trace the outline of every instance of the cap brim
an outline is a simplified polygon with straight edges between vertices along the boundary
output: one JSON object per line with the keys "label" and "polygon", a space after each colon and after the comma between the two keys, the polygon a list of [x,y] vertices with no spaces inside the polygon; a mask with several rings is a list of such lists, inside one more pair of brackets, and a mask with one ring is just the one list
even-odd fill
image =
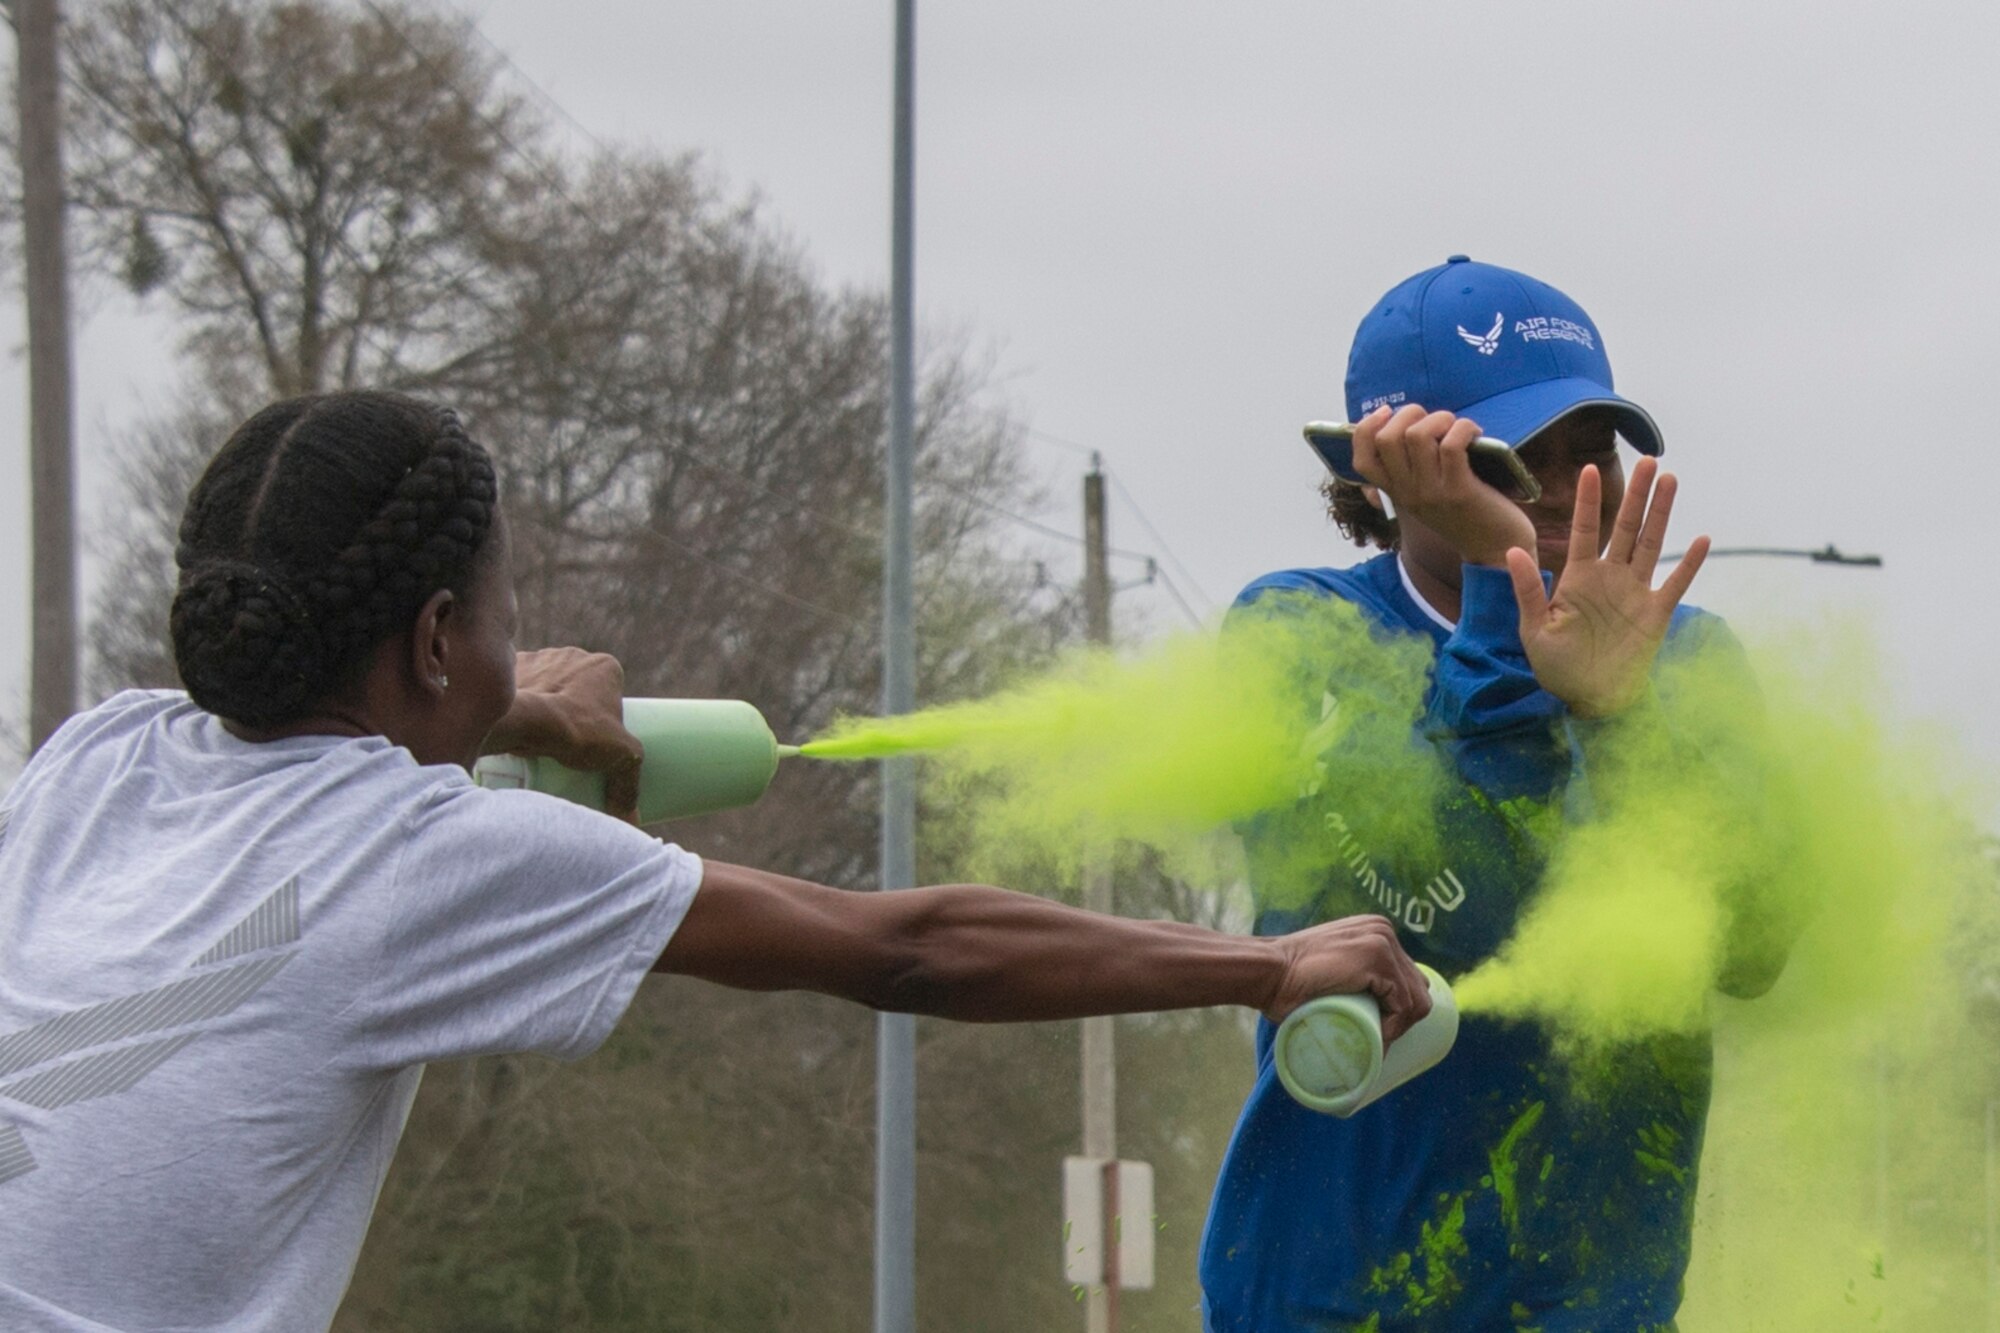
{"label": "cap brim", "polygon": [[[1664,452],[1663,436],[1647,411],[1589,379],[1571,377],[1544,381],[1502,393],[1459,409],[1457,415],[1475,420],[1484,436],[1518,447],[1540,431],[1574,411],[1600,406],[1612,411],[1616,432],[1641,453],[1657,456]],[[1308,441],[1328,468],[1344,481],[1366,484],[1352,468],[1352,439],[1308,433]]]}
{"label": "cap brim", "polygon": [[1616,431],[1640,453],[1657,456],[1663,452],[1663,438],[1655,422],[1645,410],[1594,381],[1576,376],[1545,381],[1501,393],[1459,409],[1457,415],[1475,420],[1484,435],[1518,447],[1558,420],[1584,408],[1606,408],[1612,413]]}

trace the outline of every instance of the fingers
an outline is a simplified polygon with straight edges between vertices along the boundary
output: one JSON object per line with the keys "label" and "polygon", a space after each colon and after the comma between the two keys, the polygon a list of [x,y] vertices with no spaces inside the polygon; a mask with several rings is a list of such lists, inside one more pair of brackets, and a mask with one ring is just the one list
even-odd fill
{"label": "fingers", "polygon": [[[1672,473],[1661,473],[1632,554],[1633,571],[1649,585],[1662,552],[1677,490],[1677,480]],[[1646,466],[1654,460],[1642,459],[1634,479],[1647,475]]]}
{"label": "fingers", "polygon": [[1379,428],[1374,441],[1376,454],[1383,476],[1379,483],[1394,496],[1411,492],[1414,484],[1421,480],[1421,451],[1413,434],[1435,415],[1413,403],[1392,412]]}
{"label": "fingers", "polygon": [[1428,983],[1402,946],[1393,923],[1384,917],[1371,915],[1345,918],[1321,927],[1340,942],[1338,947],[1348,953],[1360,975],[1348,983],[1348,989],[1363,988],[1376,999],[1381,1016],[1385,1048],[1423,1018],[1432,1007]]}
{"label": "fingers", "polygon": [[1648,517],[1648,500],[1657,463],[1652,457],[1642,457],[1636,466],[1622,498],[1603,558],[1619,562],[1630,562],[1641,536],[1642,524]]}
{"label": "fingers", "polygon": [[533,650],[515,654],[516,687],[519,691],[584,696],[613,701],[622,698],[623,670],[617,657],[568,646]]}
{"label": "fingers", "polygon": [[1439,477],[1440,482],[1466,479],[1477,480],[1472,471],[1469,459],[1469,447],[1480,437],[1481,431],[1477,423],[1467,418],[1455,418],[1444,434],[1438,449]]}
{"label": "fingers", "polygon": [[1665,581],[1658,596],[1672,599],[1668,603],[1669,608],[1677,606],[1686,594],[1708,555],[1711,541],[1707,535],[1696,537],[1691,543],[1686,554]]}
{"label": "fingers", "polygon": [[1593,464],[1584,466],[1577,479],[1574,509],[1566,567],[1579,567],[1598,559],[1601,516],[1601,480],[1597,467]]}
{"label": "fingers", "polygon": [[1380,1011],[1385,1049],[1430,1012],[1431,1000],[1428,983],[1395,936],[1393,926],[1384,921],[1386,928],[1384,970],[1378,974],[1371,987]]}
{"label": "fingers", "polygon": [[1521,638],[1527,643],[1547,620],[1548,600],[1537,561],[1529,552],[1517,547],[1509,550],[1506,557],[1508,570],[1514,588],[1519,612]]}
{"label": "fingers", "polygon": [[1366,415],[1356,426],[1352,441],[1351,456],[1353,469],[1367,481],[1378,487],[1384,487],[1386,483],[1381,461],[1378,437],[1391,419],[1391,411],[1386,405]]}
{"label": "fingers", "polygon": [[1444,478],[1444,461],[1440,444],[1458,425],[1458,419],[1451,412],[1437,411],[1424,416],[1406,435],[1409,444],[1408,461],[1413,478],[1433,489],[1441,486]]}
{"label": "fingers", "polygon": [[[1354,471],[1392,496],[1431,493],[1444,481],[1446,461],[1440,456],[1440,442],[1462,424],[1454,414],[1442,411],[1428,412],[1419,405],[1409,404],[1392,412],[1386,407],[1375,410],[1356,425],[1353,441]],[[1471,426],[1466,444],[1479,433],[1476,426]]]}
{"label": "fingers", "polygon": [[620,722],[605,729],[599,740],[600,754],[598,764],[606,776],[606,812],[635,825],[639,823],[638,806],[641,776],[645,755],[644,743]]}
{"label": "fingers", "polygon": [[638,802],[643,752],[641,745],[638,755],[606,770],[606,809],[608,813],[629,823],[638,824]]}
{"label": "fingers", "polygon": [[1428,985],[1422,974],[1405,957],[1403,966],[1392,985],[1378,986],[1375,993],[1381,1016],[1384,1051],[1430,1013],[1432,1001]]}
{"label": "fingers", "polygon": [[1665,544],[1678,487],[1677,478],[1671,473],[1659,472],[1655,458],[1640,458],[1621,502],[1603,558],[1609,561],[1627,563],[1638,578],[1650,585]]}

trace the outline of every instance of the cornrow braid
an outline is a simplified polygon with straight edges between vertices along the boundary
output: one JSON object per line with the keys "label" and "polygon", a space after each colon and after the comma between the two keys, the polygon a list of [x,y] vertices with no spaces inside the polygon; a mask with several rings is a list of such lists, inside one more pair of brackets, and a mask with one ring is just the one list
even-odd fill
{"label": "cornrow braid", "polygon": [[269,406],[239,427],[215,457],[189,497],[175,554],[181,576],[170,619],[177,668],[194,701],[215,714],[258,728],[284,725],[358,682],[382,642],[402,630],[440,588],[463,594],[492,530],[498,487],[492,461],[451,410],[395,394],[355,391],[291,399]]}
{"label": "cornrow braid", "polygon": [[454,411],[439,411],[439,432],[428,454],[401,477],[386,502],[345,548],[305,584],[307,600],[325,617],[320,632],[336,657],[364,656],[389,630],[402,626],[438,588],[453,586],[470,569],[490,526],[496,493],[494,470],[484,450],[468,437]]}

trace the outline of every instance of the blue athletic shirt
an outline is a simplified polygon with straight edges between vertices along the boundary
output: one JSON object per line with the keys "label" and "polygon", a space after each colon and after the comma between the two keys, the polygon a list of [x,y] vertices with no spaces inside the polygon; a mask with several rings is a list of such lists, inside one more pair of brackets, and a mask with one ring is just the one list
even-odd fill
{"label": "blue athletic shirt", "polygon": [[[1271,1023],[1258,1022],[1256,1080],[1231,1139],[1212,1200],[1199,1261],[1209,1333],[1448,1333],[1508,1329],[1554,1333],[1614,1333],[1671,1328],[1688,1259],[1695,1180],[1711,1079],[1707,1036],[1655,1039],[1620,1049],[1614,1069],[1578,1086],[1535,1025],[1466,1015],[1454,1051],[1437,1067],[1344,1121],[1296,1104],[1274,1076]],[[1357,606],[1380,633],[1427,636],[1436,660],[1417,743],[1443,748],[1456,785],[1438,805],[1445,865],[1414,864],[1372,841],[1364,819],[1341,819],[1342,791],[1320,793],[1317,817],[1336,837],[1312,895],[1272,895],[1259,877],[1260,852],[1277,836],[1275,820],[1243,827],[1261,935],[1283,934],[1334,917],[1372,911],[1393,918],[1409,954],[1453,979],[1496,951],[1538,883],[1546,854],[1528,812],[1577,807],[1590,727],[1537,685],[1520,643],[1516,602],[1505,570],[1465,567],[1460,622],[1450,629],[1413,598],[1393,553],[1353,567],[1287,570],[1253,581],[1231,609],[1233,619],[1276,592],[1342,599]],[[1669,652],[1715,636],[1734,647],[1718,618],[1682,607],[1671,625]]]}

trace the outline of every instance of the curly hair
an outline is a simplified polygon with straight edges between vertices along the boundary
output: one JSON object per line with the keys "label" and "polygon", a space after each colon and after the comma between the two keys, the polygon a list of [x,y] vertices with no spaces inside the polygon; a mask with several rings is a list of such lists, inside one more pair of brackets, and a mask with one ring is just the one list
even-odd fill
{"label": "curly hair", "polygon": [[1364,549],[1372,546],[1387,551],[1397,549],[1400,537],[1398,522],[1367,501],[1361,485],[1329,474],[1321,486],[1329,517],[1343,535]]}
{"label": "curly hair", "polygon": [[176,665],[190,696],[205,710],[249,727],[270,728],[296,720],[358,683],[379,644],[403,628],[440,588],[463,595],[493,529],[498,494],[493,461],[449,409],[397,394],[350,391],[294,398],[270,405],[239,426],[210,463],[186,503],[176,551],[179,580],[169,620]]}

